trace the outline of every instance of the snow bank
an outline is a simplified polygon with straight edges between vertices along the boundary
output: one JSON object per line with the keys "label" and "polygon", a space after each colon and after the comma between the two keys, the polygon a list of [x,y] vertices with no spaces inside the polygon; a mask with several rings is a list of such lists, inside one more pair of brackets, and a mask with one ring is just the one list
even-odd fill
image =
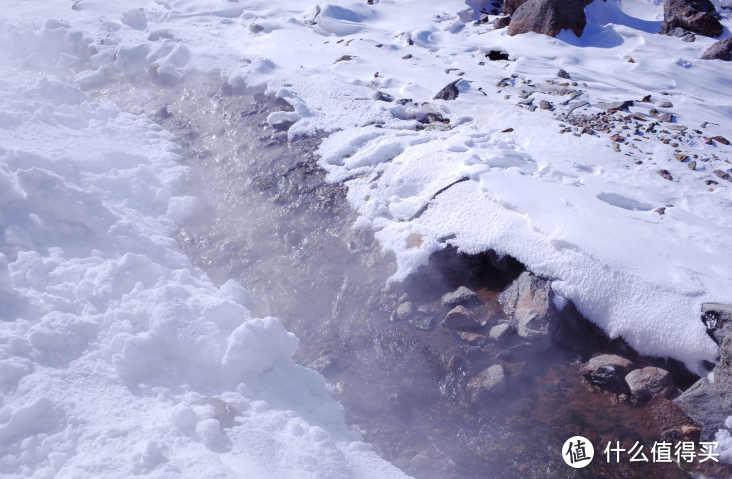
{"label": "snow bank", "polygon": [[244,305],[246,291],[233,280],[218,288],[180,252],[169,234],[201,211],[197,198],[178,196],[187,170],[178,165],[170,135],[152,123],[106,105],[87,102],[83,93],[58,81],[43,78],[24,89],[0,80],[0,297],[0,472],[3,477],[129,477],[137,474],[164,477],[406,477],[376,456],[345,423],[343,411],[318,373],[295,365],[291,359],[299,343],[275,318],[252,318]]}

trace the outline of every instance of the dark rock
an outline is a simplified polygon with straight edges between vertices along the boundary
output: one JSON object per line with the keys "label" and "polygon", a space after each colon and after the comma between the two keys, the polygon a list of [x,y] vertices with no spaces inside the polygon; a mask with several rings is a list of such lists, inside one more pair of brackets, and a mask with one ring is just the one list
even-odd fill
{"label": "dark rock", "polygon": [[732,37],[730,37],[716,42],[704,52],[700,59],[711,60],[718,59],[726,61],[732,61]]}
{"label": "dark rock", "polygon": [[711,138],[716,141],[725,145],[729,145],[729,141],[725,138],[721,136],[716,136]]}
{"label": "dark rock", "polygon": [[494,26],[494,30],[499,30],[504,28],[510,25],[511,19],[511,17],[505,16],[507,17],[502,17],[497,19],[494,23],[493,26]]}
{"label": "dark rock", "polygon": [[732,412],[732,333],[725,337],[720,346],[720,358],[719,362],[714,369],[714,386],[719,394],[722,411],[728,413]]}
{"label": "dark rock", "polygon": [[588,126],[584,126],[581,131],[580,133],[583,134],[593,135],[594,134],[594,130],[590,127]]}
{"label": "dark rock", "polygon": [[645,103],[647,103],[651,101],[651,95],[647,95],[643,97],[641,101]]}
{"label": "dark rock", "polygon": [[691,34],[692,33],[680,27],[678,27],[669,32],[669,35],[677,38],[681,38],[683,37]]}
{"label": "dark rock", "polygon": [[501,343],[505,342],[508,338],[513,330],[512,326],[508,323],[502,323],[495,326],[490,330],[489,335],[490,339],[495,341]]}
{"label": "dark rock", "polygon": [[412,58],[413,56],[412,54],[408,54],[401,58],[404,60],[407,60]]}
{"label": "dark rock", "polygon": [[535,32],[554,37],[563,30],[567,29],[573,31],[576,36],[581,36],[586,24],[586,18],[584,10],[587,0],[528,0],[515,11],[508,29],[508,35],[512,36],[530,32]]}
{"label": "dark rock", "polygon": [[458,97],[459,91],[456,84],[462,80],[457,80],[452,82],[439,91],[433,98],[433,100],[448,100],[446,101],[454,100]]}
{"label": "dark rock", "polygon": [[375,47],[378,48],[382,48],[383,46],[383,44],[376,44]]}
{"label": "dark rock", "polygon": [[[704,303],[702,306],[702,322],[706,325],[708,334],[714,339],[717,344],[721,344],[724,340],[732,331],[732,305],[728,305],[713,303]],[[717,184],[715,180],[708,180],[704,182],[708,185]]]}
{"label": "dark rock", "polygon": [[581,367],[581,373],[586,380],[594,384],[601,385],[607,385],[614,381],[621,381],[627,374],[633,366],[632,362],[619,356],[608,354],[594,355],[588,363]]}
{"label": "dark rock", "polygon": [[506,378],[502,366],[498,365],[494,365],[489,368],[480,372],[469,381],[466,389],[471,396],[473,402],[481,402],[485,400],[490,399],[503,392],[506,387]]}
{"label": "dark rock", "polygon": [[639,402],[645,401],[657,397],[667,397],[674,389],[673,378],[670,373],[660,368],[654,367],[646,367],[646,368],[633,370],[624,378],[630,389],[631,395],[634,401]]}
{"label": "dark rock", "polygon": [[520,6],[524,4],[528,0],[504,0],[503,4],[502,13],[505,15],[512,15]]}
{"label": "dark rock", "polygon": [[509,60],[509,55],[506,53],[501,51],[495,50],[491,50],[486,56],[490,61]]}
{"label": "dark rock", "polygon": [[552,104],[545,100],[541,100],[540,103],[539,108],[544,110],[548,110],[552,109]]}
{"label": "dark rock", "polygon": [[445,294],[441,300],[442,307],[451,308],[457,305],[466,303],[476,298],[477,298],[477,293],[468,288],[464,286],[460,286],[456,291]]}
{"label": "dark rock", "polygon": [[531,272],[525,271],[505,289],[499,294],[499,301],[502,305],[507,316],[520,337],[539,344],[544,347],[548,347],[551,343],[553,335],[557,328],[558,322],[558,315],[553,302],[553,293],[551,289],[551,282],[535,276]]}
{"label": "dark rock", "polygon": [[723,27],[719,20],[719,15],[711,1],[707,0],[669,0],[664,3],[664,18],[661,28],[661,33],[666,34],[670,34],[678,28],[699,34],[711,37],[717,37],[723,33]]}
{"label": "dark rock", "polygon": [[661,169],[657,171],[658,174],[665,179],[671,181],[673,181],[673,177],[671,175],[668,171],[664,169]]}
{"label": "dark rock", "polygon": [[377,101],[391,102],[394,100],[392,96],[388,94],[381,92],[377,92],[374,97],[374,100]]}
{"label": "dark rock", "polygon": [[702,441],[713,441],[716,431],[724,427],[724,423],[727,416],[722,410],[720,396],[714,384],[710,382],[707,378],[702,378],[681,395],[672,401],[702,427],[701,438]]}
{"label": "dark rock", "polygon": [[400,99],[395,102],[400,105],[405,105],[409,103],[411,103],[414,101],[411,99]]}
{"label": "dark rock", "polygon": [[461,330],[462,329],[473,329],[480,327],[480,323],[464,306],[458,306],[449,311],[442,322],[442,326],[451,329]]}
{"label": "dark rock", "polygon": [[722,170],[716,169],[718,170],[714,170],[715,175],[724,180],[732,182],[732,176]]}
{"label": "dark rock", "polygon": [[665,213],[666,208],[664,207],[660,207],[654,210],[654,212],[658,213],[660,215],[664,215]]}
{"label": "dark rock", "polygon": [[716,185],[719,183],[714,180],[705,180],[705,184],[709,186],[710,185]]}
{"label": "dark rock", "polygon": [[564,70],[563,69],[559,69],[557,73],[557,76],[561,78],[568,79],[570,79],[570,75]]}

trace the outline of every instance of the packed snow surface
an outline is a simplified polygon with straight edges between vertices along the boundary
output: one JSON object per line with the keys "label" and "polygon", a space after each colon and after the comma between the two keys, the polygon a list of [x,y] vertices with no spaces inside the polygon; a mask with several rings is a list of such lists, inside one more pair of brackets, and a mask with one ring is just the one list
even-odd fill
{"label": "packed snow surface", "polygon": [[[393,0],[316,2],[195,0],[103,1],[30,0],[3,6],[6,64],[25,71],[48,71],[83,89],[127,76],[142,73],[163,84],[184,81],[189,71],[219,71],[233,90],[261,84],[294,106],[294,112],[272,114],[269,124],[290,123],[289,137],[327,133],[319,153],[330,180],[348,185],[350,203],[360,213],[354,228],[374,228],[384,249],[395,252],[399,269],[391,279],[402,280],[448,244],[472,254],[489,249],[515,257],[536,274],[552,279],[554,290],[612,336],[621,336],[640,353],[677,358],[703,375],[702,360],[715,361],[719,353],[698,317],[703,302],[732,303],[732,184],[713,172],[729,173],[732,148],[710,137],[730,137],[732,63],[698,59],[715,40],[697,35],[695,43],[657,34],[663,15],[660,0],[597,0],[586,8],[588,23],[581,38],[565,31],[555,39],[533,33],[511,37],[481,19],[482,1]],[[319,477],[354,476],[367,465],[395,473],[350,437],[337,406],[329,398],[321,377],[288,361],[297,343],[272,319],[249,319],[240,287],[229,283],[218,290],[181,255],[166,234],[198,213],[197,199],[174,197],[185,172],[176,167],[166,135],[143,121],[104,106],[85,103],[80,91],[44,79],[24,88],[4,84],[0,128],[3,168],[0,198],[4,224],[0,278],[4,304],[2,376],[6,390],[0,423],[0,443],[8,448],[1,465],[8,474],[52,474],[56,470],[111,476],[149,469],[161,473],[207,466],[224,476],[241,467],[256,477],[305,471]],[[610,133],[582,134],[554,116],[569,112],[579,115],[600,113],[597,103],[634,100],[621,142],[609,139]],[[221,433],[208,397],[221,398],[241,412],[240,425]],[[459,95],[455,101],[432,100],[441,88],[455,80]],[[645,127],[663,112],[674,114],[649,133]],[[510,61],[489,61],[490,51],[508,52]],[[408,248],[409,235],[422,235],[421,246]],[[724,26],[732,25],[729,10],[720,10]],[[556,77],[559,67],[569,72],[570,79]],[[534,109],[544,99],[553,110]]]}

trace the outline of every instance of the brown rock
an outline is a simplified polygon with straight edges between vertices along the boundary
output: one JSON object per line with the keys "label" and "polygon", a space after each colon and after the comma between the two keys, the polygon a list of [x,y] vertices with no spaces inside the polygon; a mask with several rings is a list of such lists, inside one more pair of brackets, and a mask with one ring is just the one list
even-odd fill
{"label": "brown rock", "polygon": [[527,2],[524,0],[504,0],[503,4],[502,13],[505,15],[511,15],[522,5]]}
{"label": "brown rock", "polygon": [[718,170],[714,170],[715,175],[720,178],[725,180],[728,181],[732,182],[732,176],[722,170],[716,169]]}
{"label": "brown rock", "polygon": [[612,136],[611,135],[610,139],[615,142],[621,142],[625,141],[625,138],[622,136],[617,134]]}
{"label": "brown rock", "polygon": [[721,136],[716,136],[712,138],[714,140],[725,145],[729,145],[730,143],[727,139]]}
{"label": "brown rock", "polygon": [[669,0],[664,3],[664,19],[662,23],[661,30],[661,34],[671,34],[672,31],[679,27],[685,30],[710,37],[719,37],[723,32],[723,27],[719,20],[719,15],[711,1],[707,0]]}
{"label": "brown rock", "polygon": [[674,154],[673,156],[680,162],[682,162],[688,159],[689,158],[688,155],[682,154]]}
{"label": "brown rock", "polygon": [[730,37],[716,42],[704,52],[700,59],[711,60],[718,59],[726,61],[732,61],[732,37]]}
{"label": "brown rock", "polygon": [[511,19],[511,17],[505,16],[507,17],[502,17],[497,19],[494,23],[493,26],[494,26],[494,30],[499,30],[504,28],[510,25]]}
{"label": "brown rock", "polygon": [[656,397],[666,397],[675,389],[672,375],[661,368],[653,367],[645,367],[647,368],[632,370],[625,378],[626,382],[629,386],[632,398],[637,402],[646,401]]}
{"label": "brown rock", "polygon": [[408,54],[401,58],[404,60],[407,60],[412,58],[413,56],[412,54]]}
{"label": "brown rock", "polygon": [[661,169],[657,171],[658,174],[665,179],[671,181],[673,181],[673,177],[671,175],[668,171],[664,169]]}
{"label": "brown rock", "polygon": [[632,362],[619,356],[608,354],[600,354],[592,357],[588,363],[581,367],[581,373],[586,380],[597,385],[606,385],[625,376],[633,366]]}
{"label": "brown rock", "polygon": [[457,306],[447,313],[446,318],[441,322],[442,326],[451,329],[456,329],[460,330],[465,329],[474,329],[480,326],[480,322],[463,306]]}
{"label": "brown rock", "polygon": [[554,37],[565,29],[572,30],[578,37],[582,35],[586,22],[584,9],[587,0],[528,0],[514,12],[507,34],[513,36],[520,34],[531,32],[539,33]]}

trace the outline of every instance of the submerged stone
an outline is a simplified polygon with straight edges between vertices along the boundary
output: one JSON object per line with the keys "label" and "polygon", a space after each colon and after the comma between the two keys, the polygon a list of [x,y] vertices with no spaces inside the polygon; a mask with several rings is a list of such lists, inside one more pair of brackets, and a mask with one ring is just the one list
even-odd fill
{"label": "submerged stone", "polygon": [[637,402],[647,401],[656,397],[667,397],[674,389],[673,378],[669,372],[660,368],[654,367],[645,367],[647,368],[632,370],[625,378],[626,382],[629,386],[632,397]]}

